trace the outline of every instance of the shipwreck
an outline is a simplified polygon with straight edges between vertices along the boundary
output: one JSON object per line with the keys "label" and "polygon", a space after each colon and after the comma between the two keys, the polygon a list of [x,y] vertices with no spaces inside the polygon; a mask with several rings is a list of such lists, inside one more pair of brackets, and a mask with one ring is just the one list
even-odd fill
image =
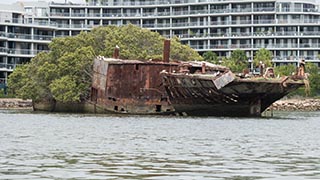
{"label": "shipwreck", "polygon": [[171,104],[174,108],[176,113],[183,113],[188,115],[201,116],[261,116],[261,113],[267,109],[272,103],[280,99],[289,93],[304,85],[304,76],[300,75],[280,77],[275,77],[272,68],[267,68],[265,75],[258,76],[248,75],[238,75],[231,72],[229,68],[205,62],[189,62],[180,64],[180,71],[176,72],[162,72],[163,84],[167,92]]}
{"label": "shipwreck", "polygon": [[94,112],[99,113],[104,113],[111,112],[116,113],[139,114],[173,114],[203,116],[260,116],[272,103],[276,101],[305,84],[304,72],[300,71],[293,76],[275,77],[272,68],[266,69],[264,74],[255,75],[249,74],[236,75],[230,69],[226,67],[205,62],[169,62],[170,50],[170,41],[166,40],[164,43],[163,61],[155,61],[123,60],[119,59],[119,49],[115,49],[114,58],[97,57],[94,61],[93,75],[91,93],[89,103],[94,106]]}

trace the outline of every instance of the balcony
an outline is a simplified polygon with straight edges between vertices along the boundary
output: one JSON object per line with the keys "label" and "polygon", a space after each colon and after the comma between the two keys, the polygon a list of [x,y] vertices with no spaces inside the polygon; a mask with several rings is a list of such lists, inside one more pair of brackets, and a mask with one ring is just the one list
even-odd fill
{"label": "balcony", "polygon": [[193,15],[196,14],[208,14],[208,10],[206,9],[204,10],[191,10],[190,9],[189,14]]}
{"label": "balcony", "polygon": [[103,13],[102,16],[105,17],[122,17],[122,14],[120,13]]}
{"label": "balcony", "polygon": [[227,44],[222,44],[218,45],[211,45],[211,49],[229,49],[229,45]]}
{"label": "balcony", "polygon": [[52,22],[50,24],[48,21],[44,20],[33,20],[31,21],[27,19],[23,19],[19,18],[20,19],[11,18],[13,19],[0,19],[0,23],[6,23],[10,24],[12,23],[19,24],[30,25],[34,26],[35,25],[44,26],[48,26],[55,27],[56,25],[56,24]]}
{"label": "balcony", "polygon": [[303,31],[305,32],[301,32],[299,33],[303,36],[320,36],[320,32],[318,31]]}
{"label": "balcony", "polygon": [[177,23],[172,23],[172,27],[184,27],[189,26],[189,23],[187,22],[179,22]]}
{"label": "balcony", "polygon": [[211,14],[222,13],[229,13],[230,11],[230,9],[211,9],[210,12]]}
{"label": "balcony", "polygon": [[274,24],[275,22],[275,20],[271,19],[264,19],[266,20],[262,19],[260,20],[253,20],[253,24]]}
{"label": "balcony", "polygon": [[275,10],[275,8],[273,7],[256,7],[258,8],[253,8],[253,12],[274,12]]}
{"label": "balcony", "polygon": [[207,45],[190,45],[191,48],[200,50],[203,49],[209,49],[211,48]]}
{"label": "balcony", "polygon": [[74,17],[85,17],[85,12],[81,13],[72,13],[71,16]]}
{"label": "balcony", "polygon": [[155,28],[156,27],[160,28],[171,27],[171,24],[169,23],[157,23],[159,24],[155,24]]}
{"label": "balcony", "polygon": [[154,23],[152,24],[143,24],[142,27],[145,28],[156,28],[158,26]]}
{"label": "balcony", "polygon": [[175,15],[187,15],[190,13],[187,11],[173,11],[172,14]]}
{"label": "balcony", "polygon": [[145,12],[141,15],[145,17],[150,17],[157,16],[157,13],[155,12]]}
{"label": "balcony", "polygon": [[31,34],[27,34],[13,33],[7,33],[7,37],[9,38],[16,39],[32,39],[32,35]]}
{"label": "balcony", "polygon": [[89,13],[88,12],[87,17],[101,17],[101,14],[99,13]]}
{"label": "balcony", "polygon": [[248,24],[249,25],[253,22],[250,20],[234,20],[230,22],[232,23],[231,24],[235,25],[236,23],[236,25],[241,24]]}
{"label": "balcony", "polygon": [[123,17],[141,17],[141,14],[139,13],[123,13]]}
{"label": "balcony", "polygon": [[71,26],[68,24],[57,24],[57,27],[62,28],[69,28]]}
{"label": "balcony", "polygon": [[157,15],[160,16],[170,16],[170,12],[158,12]]}
{"label": "balcony", "polygon": [[294,43],[289,43],[291,44],[288,43],[286,44],[275,44],[274,43],[273,48],[298,48],[298,44]]}
{"label": "balcony", "polygon": [[230,23],[230,21],[226,21],[228,20],[224,21],[213,21],[212,20],[211,25],[229,25]]}
{"label": "balcony", "polygon": [[251,44],[231,44],[229,47],[233,49],[244,49],[251,48]]}
{"label": "balcony", "polygon": [[69,17],[70,15],[70,13],[54,12],[51,12],[50,15],[51,16],[65,17]]}
{"label": "balcony", "polygon": [[36,40],[40,40],[51,41],[53,38],[53,36],[47,35],[34,35],[33,39]]}
{"label": "balcony", "polygon": [[250,8],[235,8],[230,10],[232,11],[230,12],[235,13],[239,13],[252,12],[252,9]]}
{"label": "balcony", "polygon": [[205,22],[191,22],[190,21],[189,26],[197,26],[195,27],[201,26],[205,26],[208,24]]}
{"label": "balcony", "polygon": [[298,32],[294,31],[283,31],[279,32],[275,32],[274,34],[277,36],[295,36],[299,35]]}
{"label": "balcony", "polygon": [[7,54],[8,50],[8,49],[4,47],[0,47],[0,54]]}
{"label": "balcony", "polygon": [[83,24],[73,24],[69,27],[73,28],[77,28],[82,29],[83,28],[87,28],[87,25]]}
{"label": "balcony", "polygon": [[[0,63],[0,69],[4,69],[12,71],[16,66],[16,64],[12,64]],[[3,80],[3,78],[0,79]]]}

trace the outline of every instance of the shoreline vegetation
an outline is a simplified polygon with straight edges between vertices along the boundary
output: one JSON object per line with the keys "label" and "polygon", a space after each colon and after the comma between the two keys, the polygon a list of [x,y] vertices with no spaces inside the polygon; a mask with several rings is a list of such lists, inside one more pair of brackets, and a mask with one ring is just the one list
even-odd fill
{"label": "shoreline vegetation", "polygon": [[[307,111],[305,112],[312,111],[320,111],[320,98],[305,98],[302,97],[298,98],[284,98],[273,103],[268,109],[272,109],[274,111]],[[32,109],[32,100],[26,100],[15,98],[0,98],[0,109]]]}

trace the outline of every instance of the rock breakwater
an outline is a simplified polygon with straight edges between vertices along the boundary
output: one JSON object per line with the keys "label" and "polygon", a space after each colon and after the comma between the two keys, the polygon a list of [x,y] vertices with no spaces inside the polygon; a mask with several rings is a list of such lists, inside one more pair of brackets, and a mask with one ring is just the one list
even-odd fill
{"label": "rock breakwater", "polygon": [[15,109],[26,108],[30,108],[31,110],[32,106],[32,101],[30,100],[25,100],[14,98],[0,98],[0,108],[3,109]]}
{"label": "rock breakwater", "polygon": [[314,99],[309,98],[305,99],[287,99],[276,101],[270,108],[274,109],[272,110],[283,111],[320,111],[320,99]]}

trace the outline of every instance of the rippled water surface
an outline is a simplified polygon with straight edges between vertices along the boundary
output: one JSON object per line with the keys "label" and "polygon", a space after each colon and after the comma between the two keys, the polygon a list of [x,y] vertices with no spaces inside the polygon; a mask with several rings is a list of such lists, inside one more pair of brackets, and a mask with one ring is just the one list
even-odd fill
{"label": "rippled water surface", "polygon": [[300,112],[278,113],[272,118],[218,118],[214,117],[204,118],[164,116],[128,116],[106,115],[54,114],[45,114],[22,111],[0,110],[0,179],[142,179],[298,179],[320,179],[320,112],[304,113]]}

